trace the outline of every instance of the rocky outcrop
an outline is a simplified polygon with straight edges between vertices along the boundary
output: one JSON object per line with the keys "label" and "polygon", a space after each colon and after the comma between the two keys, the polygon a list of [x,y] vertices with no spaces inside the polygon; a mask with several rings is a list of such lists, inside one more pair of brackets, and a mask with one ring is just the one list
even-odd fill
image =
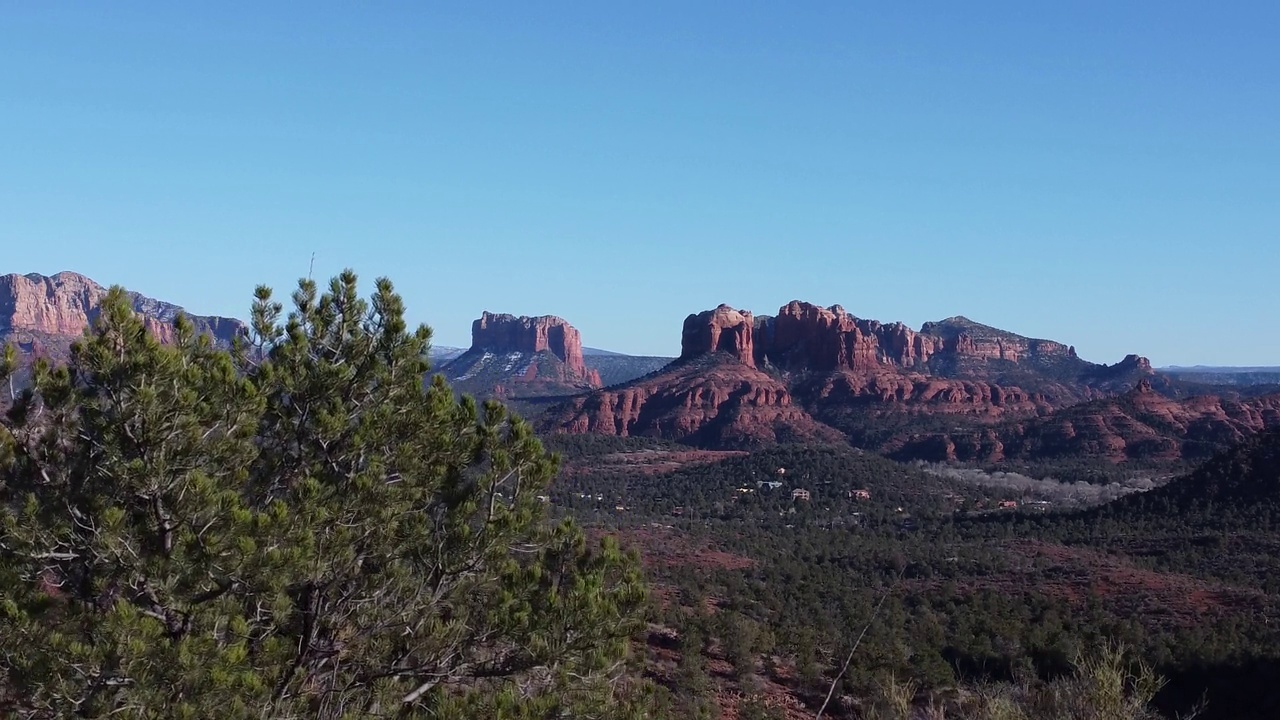
{"label": "rocky outcrop", "polygon": [[492,314],[485,310],[480,318],[473,322],[472,333],[472,349],[478,349],[500,354],[518,352],[531,354],[549,352],[563,363],[568,374],[578,378],[587,378],[590,374],[583,357],[581,337],[579,331],[563,319],[555,316],[545,316],[531,317],[506,314]]}
{"label": "rocky outcrop", "polygon": [[1150,361],[1146,358],[1135,354],[1129,354],[1119,363],[1115,366],[1111,366],[1116,370],[1121,371],[1134,371],[1150,375],[1153,371]]}
{"label": "rocky outcrop", "polygon": [[921,328],[920,333],[940,339],[949,351],[981,358],[1006,360],[1015,362],[1038,357],[1077,357],[1074,347],[1048,340],[1030,338],[976,322],[962,316],[956,316],[940,321],[925,323]]}
{"label": "rocky outcrop", "polygon": [[942,321],[927,323],[921,328],[921,333],[938,339],[942,342],[943,350],[961,357],[984,360],[999,360],[1014,362],[1078,359],[1074,347],[1048,340],[1029,338],[978,323],[960,315]]}
{"label": "rocky outcrop", "polygon": [[0,277],[0,330],[33,332],[52,335],[79,336],[96,316],[98,303],[105,292],[104,288],[85,277],[70,272],[63,272],[50,277],[33,274],[29,275],[12,274]]}
{"label": "rocky outcrop", "polygon": [[1280,393],[1244,400],[1205,395],[1175,400],[1157,392],[1146,378],[1129,392],[1116,397],[1083,403],[1040,418],[1006,423],[976,432],[923,433],[902,438],[879,449],[902,458],[991,462],[1006,460],[1044,461],[1065,458],[1097,458],[1119,463],[1131,460],[1154,461],[1199,460],[1264,430],[1280,427]]}
{"label": "rocky outcrop", "polygon": [[980,381],[937,378],[917,373],[880,372],[867,374],[832,373],[798,385],[795,390],[816,405],[860,403],[880,405],[887,409],[908,413],[973,415],[996,418],[1009,413],[1034,414],[1051,410],[1051,406],[1041,395],[1026,392],[1017,387],[996,385]]}
{"label": "rocky outcrop", "polygon": [[739,311],[721,303],[716,309],[689,315],[684,322],[681,345],[682,349],[680,358],[685,360],[712,353],[724,353],[748,367],[755,367],[755,349],[753,339],[754,320],[750,312]]}
{"label": "rocky outcrop", "polygon": [[594,392],[549,410],[542,422],[547,431],[625,436],[661,437],[703,447],[740,447],[784,441],[842,442],[843,438],[838,432],[814,420],[794,399],[786,383],[755,367],[754,321],[752,314],[724,306],[688,316],[683,324],[681,357],[663,371],[616,388]]}
{"label": "rocky outcrop", "polygon": [[875,321],[863,320],[849,314],[839,305],[826,308],[794,300],[780,309],[776,317],[762,317],[758,324],[767,340],[757,345],[756,353],[759,359],[786,370],[869,372],[883,366],[908,369],[923,366],[938,348],[932,338],[915,333],[900,323],[885,326]]}
{"label": "rocky outcrop", "polygon": [[[764,340],[756,343],[756,357],[785,370],[870,372],[886,368],[927,371],[937,374],[960,369],[972,370],[974,362],[998,361],[1021,363],[1084,362],[1079,360],[1073,347],[1047,340],[1027,338],[979,324],[962,317],[926,324],[917,332],[901,323],[886,324],[853,316],[838,305],[826,308],[799,301],[793,301],[780,309],[777,316],[759,318],[755,327]],[[947,363],[933,361],[950,358]]]}
{"label": "rocky outcrop", "polygon": [[[567,432],[662,436],[714,448],[723,437],[768,439],[779,422],[793,425],[796,434],[827,438],[832,427],[855,445],[913,457],[996,460],[1037,454],[1023,432],[1066,407],[1113,397],[1154,374],[1147,359],[1133,354],[1111,367],[1083,361],[1071,345],[1021,336],[958,317],[926,324],[917,332],[901,323],[885,323],[856,317],[839,306],[824,307],[793,300],[772,316],[759,316],[724,305],[685,318],[680,360],[663,373],[605,392],[585,396],[549,415],[548,427]],[[1099,441],[1102,454],[1114,453],[1107,441]],[[1094,445],[1080,450],[1095,453]]]}
{"label": "rocky outcrop", "polygon": [[886,323],[854,317],[838,305],[826,308],[795,300],[781,308],[776,316],[756,317],[754,346],[757,365],[781,371],[791,378],[792,391],[816,417],[831,422],[856,407],[877,414],[896,412],[964,415],[994,420],[1011,415],[1035,416],[1080,402],[1114,395],[1153,372],[1145,359],[1133,355],[1113,367],[1082,361],[1071,346],[1047,340],[1028,338],[956,317],[925,325],[917,332],[901,323]]}
{"label": "rocky outcrop", "polygon": [[542,419],[545,431],[666,438],[701,447],[732,448],[787,441],[842,442],[843,435],[815,420],[796,404],[785,384],[742,362],[727,351],[690,358],[673,364],[666,372],[618,388],[593,392],[550,410]]}
{"label": "rocky outcrop", "polygon": [[[64,360],[70,347],[97,318],[101,301],[108,290],[87,277],[71,272],[61,272],[52,276],[33,274],[0,276],[0,342],[12,342],[26,353],[46,356],[54,360]],[[135,293],[130,293],[134,309],[143,319],[149,331],[162,342],[172,342],[174,338],[174,320],[183,311],[180,307]],[[245,325],[238,320],[221,317],[187,315],[198,332],[209,334],[217,344],[229,345],[235,337],[245,331]]]}
{"label": "rocky outcrop", "polygon": [[485,312],[472,325],[472,345],[468,350],[442,366],[439,371],[458,389],[478,395],[508,400],[573,394],[600,387],[602,383],[598,372],[585,364],[580,332],[563,319],[555,316],[530,317]]}

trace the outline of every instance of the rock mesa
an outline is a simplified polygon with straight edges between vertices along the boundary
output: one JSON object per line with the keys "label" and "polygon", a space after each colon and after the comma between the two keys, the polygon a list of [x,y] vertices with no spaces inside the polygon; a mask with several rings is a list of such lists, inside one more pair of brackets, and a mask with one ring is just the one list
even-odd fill
{"label": "rock mesa", "polygon": [[598,372],[585,364],[580,332],[561,318],[553,316],[530,317],[485,312],[472,324],[472,344],[469,349],[444,365],[440,370],[458,389],[483,396],[512,400],[520,398],[572,394],[602,386]]}
{"label": "rock mesa", "polygon": [[498,353],[516,352],[529,353],[549,352],[565,364],[567,370],[576,377],[587,378],[590,374],[583,357],[581,337],[579,331],[563,319],[555,316],[528,317],[505,314],[495,314],[485,311],[480,318],[474,321],[472,329],[472,348]]}

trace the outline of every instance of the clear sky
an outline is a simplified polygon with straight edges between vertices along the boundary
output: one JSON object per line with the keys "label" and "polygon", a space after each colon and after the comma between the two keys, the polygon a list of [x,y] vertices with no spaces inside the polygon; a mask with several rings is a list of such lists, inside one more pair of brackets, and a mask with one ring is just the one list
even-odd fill
{"label": "clear sky", "polygon": [[285,298],[315,252],[318,277],[352,266],[367,282],[386,274],[405,296],[412,319],[433,325],[439,345],[468,345],[470,322],[482,311],[561,315],[581,329],[586,345],[630,353],[675,354],[684,316],[723,303],[769,315],[792,298],[842,306],[858,316],[913,324],[959,314],[1017,332],[1073,343],[1084,358],[1109,364],[1134,351],[1160,364],[1280,364],[1280,2],[861,3],[849,2],[438,3],[23,3],[0,0],[0,273],[74,270],[209,314],[246,315],[254,285],[267,282]]}

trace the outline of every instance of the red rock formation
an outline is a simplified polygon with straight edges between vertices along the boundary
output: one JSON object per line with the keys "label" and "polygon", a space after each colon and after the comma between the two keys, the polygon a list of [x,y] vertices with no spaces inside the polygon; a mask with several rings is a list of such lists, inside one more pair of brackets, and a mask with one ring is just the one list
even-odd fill
{"label": "red rock formation", "polygon": [[[1115,366],[1118,369],[1134,370],[1145,373],[1152,373],[1153,371],[1150,361],[1146,358],[1135,354],[1129,354],[1122,361]],[[1145,385],[1150,389],[1150,383],[1148,380]]]}
{"label": "red rock formation", "polygon": [[1103,459],[1118,463],[1129,460],[1160,461],[1203,458],[1215,451],[1234,445],[1263,430],[1280,427],[1280,393],[1247,400],[1235,400],[1214,396],[1199,396],[1176,400],[1160,395],[1145,378],[1131,391],[1122,396],[1084,403],[1037,419],[1014,421],[981,431],[931,434],[897,438],[879,449],[903,458],[997,462],[1004,459],[1023,460],[1042,460],[1066,457],[1085,457]]}
{"label": "red rock formation", "polygon": [[[958,453],[996,458],[1005,455],[1009,439],[985,429],[1009,419],[1039,418],[1080,402],[1110,397],[1153,371],[1145,359],[1134,355],[1111,367],[1081,361],[1072,347],[1052,341],[1027,338],[956,317],[925,325],[918,333],[900,323],[886,324],[853,316],[837,305],[827,308],[793,300],[772,317],[756,317],[725,305],[687,317],[683,325],[680,367],[616,391],[584,397],[552,422],[559,430],[627,435],[643,434],[705,442],[704,429],[728,414],[734,418],[732,436],[749,436],[748,423],[766,427],[773,421],[800,422],[799,416],[781,408],[804,408],[804,422],[844,431],[852,441],[879,447],[894,427],[910,428],[918,415],[948,415],[963,432],[938,442],[935,454],[952,457]],[[744,397],[751,412],[743,413],[733,407]],[[904,441],[899,434],[891,440],[899,449]]]}
{"label": "red rock formation", "polygon": [[[710,448],[795,438],[832,439],[834,427],[855,444],[901,457],[992,462],[1047,459],[1055,456],[1161,459],[1195,456],[1280,422],[1280,395],[1242,402],[1214,397],[1171,400],[1153,389],[1153,379],[1168,393],[1182,392],[1155,375],[1147,359],[1133,354],[1111,367],[1085,362],[1070,345],[1016,335],[957,317],[912,330],[901,323],[887,324],[856,318],[838,306],[826,308],[796,301],[784,306],[775,317],[755,317],[727,306],[689,316],[683,326],[681,359],[664,372],[618,389],[581,396],[549,413],[543,426],[564,432],[659,436]],[[944,415],[945,423],[918,417]]]}
{"label": "red rock formation", "polygon": [[1007,414],[1037,414],[1051,409],[1050,404],[1040,395],[1026,392],[1015,386],[1000,386],[978,381],[943,379],[916,373],[888,372],[866,373],[840,372],[822,376],[815,381],[796,388],[816,409],[824,406],[875,403],[883,411],[925,414],[970,415],[995,419]]}
{"label": "red rock formation", "polygon": [[803,409],[795,405],[785,384],[730,357],[721,355],[698,362],[678,363],[667,372],[615,390],[593,392],[552,410],[543,421],[548,430],[568,433],[660,437],[701,446],[723,448],[791,440],[839,442],[844,436],[812,419]]}
{"label": "red rock formation", "polygon": [[901,323],[884,324],[855,317],[838,305],[826,308],[799,301],[793,301],[780,309],[776,317],[759,319],[756,330],[767,339],[756,344],[757,361],[765,359],[783,369],[817,371],[847,370],[857,372],[870,372],[877,368],[922,369],[936,356],[949,355],[968,361],[1002,360],[1015,363],[1031,359],[1077,359],[1074,348],[1051,341],[1026,338],[975,323],[962,317],[927,324],[917,333]]}
{"label": "red rock formation", "polygon": [[755,367],[753,336],[753,318],[751,312],[742,312],[723,304],[715,309],[687,316],[683,326],[681,359],[688,359],[711,353],[726,353],[748,367]]}
{"label": "red rock formation", "polygon": [[[0,342],[12,341],[25,351],[42,354],[61,359],[72,342],[81,337],[97,316],[100,303],[108,290],[89,278],[70,272],[62,272],[50,277],[34,274],[0,276]],[[176,306],[131,293],[134,308],[142,317],[149,331],[163,342],[171,342],[174,336],[173,321],[182,310]],[[238,320],[216,317],[189,316],[198,332],[210,333],[217,342],[228,343],[246,327]]]}
{"label": "red rock formation", "polygon": [[708,447],[740,446],[789,440],[841,441],[842,435],[811,418],[794,400],[785,383],[755,368],[753,338],[754,320],[751,314],[722,305],[713,310],[691,315],[684,322],[681,357],[664,372],[615,389],[591,393],[549,411],[542,422],[546,429],[559,432],[660,437]]}
{"label": "red rock formation", "polygon": [[921,329],[920,333],[936,337],[940,342],[940,351],[951,353],[959,357],[977,360],[1000,360],[1016,363],[1028,360],[1078,360],[1074,347],[1051,341],[1024,337],[974,322],[962,316],[957,316],[938,322],[926,323]]}
{"label": "red rock formation", "polygon": [[757,345],[757,359],[765,359],[783,369],[817,371],[849,370],[857,372],[869,372],[880,366],[913,368],[924,364],[940,345],[934,338],[917,334],[900,323],[885,325],[875,321],[861,319],[849,314],[840,305],[824,308],[808,303],[793,301],[780,309],[776,317],[763,319],[757,324],[767,328],[768,340]]}
{"label": "red rock formation", "polygon": [[[581,379],[593,378],[594,371],[587,369],[583,356],[580,332],[563,319],[555,316],[519,317],[508,314],[492,314],[485,310],[480,318],[473,322],[472,335],[472,349],[483,350],[499,354],[513,352],[530,353],[550,352],[565,365],[568,375]],[[600,384],[598,375],[594,375],[594,387]]]}
{"label": "red rock formation", "polygon": [[0,329],[11,331],[27,331],[45,334],[79,337],[95,316],[98,304],[105,291],[102,287],[85,277],[70,272],[63,272],[51,277],[12,274],[0,277]]}
{"label": "red rock formation", "polygon": [[1095,365],[1077,358],[1073,347],[1051,341],[1027,338],[957,317],[926,325],[917,333],[901,323],[886,324],[853,316],[837,305],[827,308],[796,300],[782,307],[776,316],[755,319],[755,354],[757,365],[785,372],[798,399],[816,418],[857,435],[870,418],[923,414],[961,415],[987,424],[1008,417],[1035,417],[1084,401],[1107,397],[1130,387],[1135,378],[1153,373],[1145,359],[1131,356],[1113,367]]}
{"label": "red rock formation", "polygon": [[439,371],[458,389],[468,393],[507,400],[566,395],[597,388],[602,385],[598,371],[585,366],[580,332],[561,318],[552,316],[530,317],[486,312],[472,324],[472,347],[444,365]]}

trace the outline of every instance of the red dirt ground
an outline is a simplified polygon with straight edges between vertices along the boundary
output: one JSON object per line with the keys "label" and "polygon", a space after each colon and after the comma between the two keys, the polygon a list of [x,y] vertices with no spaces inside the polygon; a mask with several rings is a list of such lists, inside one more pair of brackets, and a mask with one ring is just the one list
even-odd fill
{"label": "red dirt ground", "polygon": [[682,451],[645,450],[641,451],[613,453],[601,456],[595,456],[567,462],[561,471],[567,475],[581,474],[589,470],[595,472],[602,470],[626,471],[644,475],[658,475],[676,471],[688,465],[711,463],[749,454],[741,451],[712,451],[694,450]]}
{"label": "red dirt ground", "polygon": [[[713,695],[718,711],[714,716],[719,720],[740,720],[740,706],[749,698],[733,675],[732,666],[721,654],[714,645],[704,660],[713,685]],[[754,693],[767,707],[782,709],[786,720],[812,720],[816,712],[807,709],[788,686],[790,679],[789,667],[778,667],[775,675],[757,674],[754,680]],[[647,665],[649,674],[659,682],[669,682],[680,660],[680,653],[676,648],[678,640],[673,630],[652,624],[649,633],[647,647]]]}
{"label": "red dirt ground", "polygon": [[693,538],[670,526],[652,523],[648,525],[613,529],[591,528],[587,530],[589,536],[595,538],[606,534],[617,538],[624,548],[633,548],[640,553],[642,563],[646,568],[687,566],[702,569],[716,569],[739,570],[754,566],[757,562],[751,558],[722,551],[717,548],[708,540]]}
{"label": "red dirt ground", "polygon": [[[1154,571],[1140,566],[1124,556],[1099,551],[1044,542],[1023,540],[1002,543],[1013,565],[1007,573],[967,582],[997,588],[1007,587],[1013,593],[1029,588],[1054,596],[1064,598],[1076,605],[1084,605],[1091,598],[1098,598],[1118,613],[1125,614],[1151,626],[1168,627],[1189,627],[1201,623],[1205,616],[1232,614],[1260,614],[1268,612],[1267,596],[1260,591],[1231,587],[1179,573]],[[935,585],[932,580],[907,585]]]}

